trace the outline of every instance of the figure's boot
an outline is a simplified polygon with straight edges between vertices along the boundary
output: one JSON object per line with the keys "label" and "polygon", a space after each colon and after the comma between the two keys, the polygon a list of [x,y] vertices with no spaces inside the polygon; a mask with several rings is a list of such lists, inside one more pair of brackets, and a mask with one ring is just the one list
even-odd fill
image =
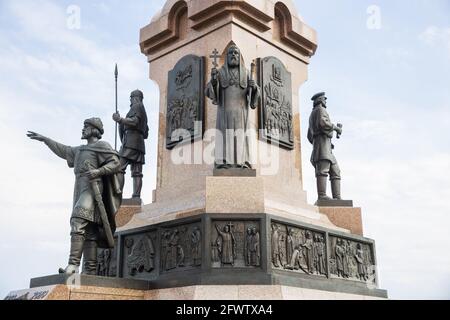
{"label": "figure's boot", "polygon": [[327,188],[327,177],[325,176],[319,176],[318,178],[317,176],[317,181],[318,199],[321,200],[332,200],[332,199],[328,197],[326,192]]}
{"label": "figure's boot", "polygon": [[141,177],[134,177],[133,180],[133,198],[139,198],[140,200],[141,194],[143,183],[143,178]]}
{"label": "figure's boot", "polygon": [[68,266],[64,269],[60,267],[59,272],[61,274],[73,275],[71,274],[79,273],[79,268],[81,264],[81,260],[83,252],[84,242],[84,237],[75,235],[71,237],[71,246]]}
{"label": "figure's boot", "polygon": [[331,181],[332,193],[334,201],[335,200],[342,200],[341,195],[341,180],[339,179],[335,179]]}
{"label": "figure's boot", "polygon": [[96,276],[97,274],[97,245],[96,241],[85,241],[84,248],[84,255],[83,259],[84,265],[83,274]]}

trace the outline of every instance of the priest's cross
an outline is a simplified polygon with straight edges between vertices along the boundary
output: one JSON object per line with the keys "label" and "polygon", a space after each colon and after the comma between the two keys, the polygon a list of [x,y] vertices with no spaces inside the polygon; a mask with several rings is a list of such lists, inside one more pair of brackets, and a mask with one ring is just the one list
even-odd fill
{"label": "priest's cross", "polygon": [[233,222],[228,222],[230,223],[226,224],[229,228],[230,232],[232,232],[232,231],[234,227],[235,226],[231,223]]}
{"label": "priest's cross", "polygon": [[217,61],[218,57],[219,59],[220,57],[219,53],[217,49],[213,49],[215,50],[211,53],[213,53],[210,57],[212,60],[213,58],[213,67],[216,68],[219,66]]}

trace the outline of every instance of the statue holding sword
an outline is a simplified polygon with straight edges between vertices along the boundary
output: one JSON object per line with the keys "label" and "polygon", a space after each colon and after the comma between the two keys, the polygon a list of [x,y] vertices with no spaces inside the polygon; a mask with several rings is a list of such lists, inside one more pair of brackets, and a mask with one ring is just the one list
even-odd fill
{"label": "statue holding sword", "polygon": [[87,140],[87,144],[75,147],[67,146],[31,131],[27,134],[30,139],[44,142],[52,152],[61,158],[66,160],[70,168],[74,168],[75,182],[72,214],[71,219],[71,245],[68,266],[64,269],[60,269],[59,273],[70,274],[79,273],[82,256],[84,260],[84,273],[88,275],[97,275],[97,248],[114,248],[113,236],[116,228],[115,216],[121,204],[122,198],[122,192],[117,176],[120,171],[120,162],[118,153],[106,142],[101,141],[104,130],[102,121],[97,118],[86,119],[82,133],[82,139]]}

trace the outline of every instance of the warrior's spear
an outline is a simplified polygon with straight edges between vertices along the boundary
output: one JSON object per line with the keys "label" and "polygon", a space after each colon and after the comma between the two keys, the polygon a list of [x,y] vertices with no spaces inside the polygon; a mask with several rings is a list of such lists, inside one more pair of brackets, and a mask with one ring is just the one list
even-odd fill
{"label": "warrior's spear", "polygon": [[[118,67],[116,62],[115,71],[115,105],[116,115],[118,112]],[[115,126],[115,149],[117,152],[117,146],[118,128],[118,124],[116,121]]]}

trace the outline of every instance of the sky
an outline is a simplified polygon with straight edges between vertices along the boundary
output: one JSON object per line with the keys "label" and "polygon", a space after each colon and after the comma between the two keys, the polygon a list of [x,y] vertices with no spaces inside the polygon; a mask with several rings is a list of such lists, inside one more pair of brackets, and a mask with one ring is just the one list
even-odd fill
{"label": "sky", "polygon": [[[336,144],[335,153],[341,167],[343,196],[362,208],[365,236],[376,240],[380,283],[392,299],[450,299],[450,203],[450,69],[450,2],[446,0],[339,0],[296,0],[295,4],[303,20],[318,32],[319,47],[309,66],[309,79],[300,89],[302,132],[306,132],[312,97],[316,92],[325,91],[328,96],[328,109],[333,121],[345,124],[343,136]],[[150,128],[143,200],[149,204],[156,180],[156,161],[159,95],[157,87],[148,77],[148,63],[139,48],[139,31],[164,4],[162,0],[102,1],[0,0],[0,146],[3,151],[0,164],[4,169],[0,183],[0,297],[5,297],[9,291],[28,288],[30,278],[56,273],[57,268],[66,265],[69,247],[70,217],[74,176],[70,169],[43,146],[26,138],[26,130],[33,130],[69,145],[79,145],[83,120],[94,115],[103,118],[106,126],[105,141],[114,141],[114,123],[109,120],[114,110],[114,64],[119,63],[119,110],[126,113],[129,103],[129,93],[138,87],[144,92]],[[309,161],[311,147],[304,135],[302,141],[304,186],[311,204],[316,196],[314,170]],[[131,195],[131,187],[128,183],[125,193]],[[79,9],[80,19],[73,19]]]}

